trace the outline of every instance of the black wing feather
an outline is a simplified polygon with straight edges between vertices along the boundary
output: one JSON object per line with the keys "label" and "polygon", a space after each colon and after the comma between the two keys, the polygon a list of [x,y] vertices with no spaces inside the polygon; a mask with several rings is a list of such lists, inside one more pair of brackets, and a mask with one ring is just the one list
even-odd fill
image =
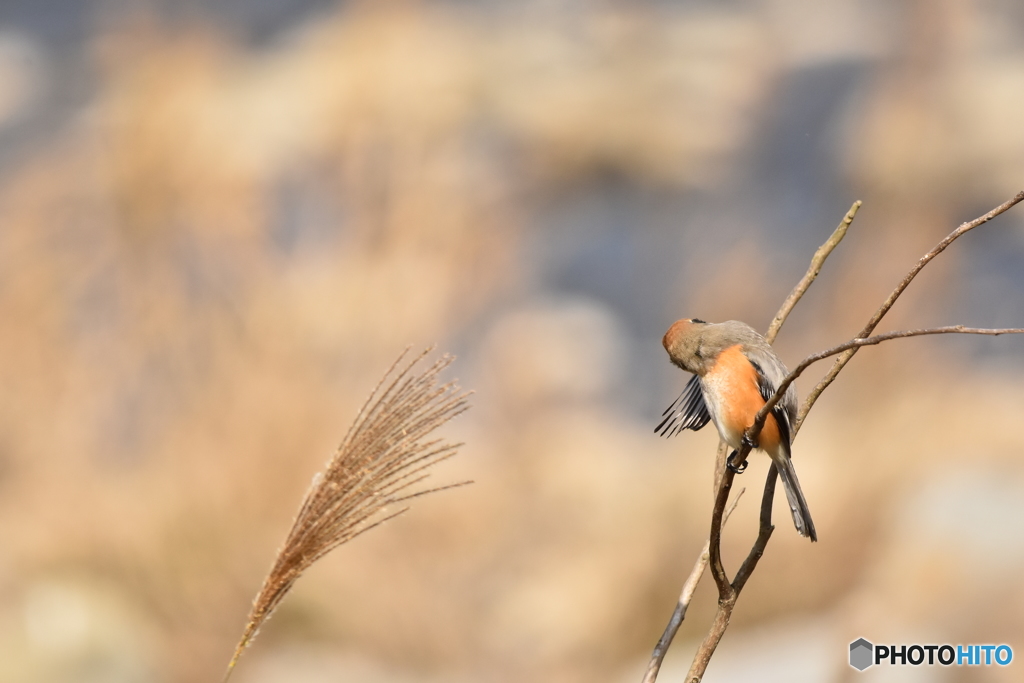
{"label": "black wing feather", "polygon": [[711,418],[704,400],[698,375],[694,375],[688,383],[681,394],[663,413],[664,419],[655,429],[655,433],[668,437],[678,434],[681,430],[690,429],[696,432],[705,426]]}
{"label": "black wing feather", "polygon": [[[779,427],[781,440],[786,446],[788,453],[788,448],[791,443],[791,425],[790,421],[791,417],[789,413],[785,408],[781,399],[771,411]],[[766,402],[773,397],[777,389],[771,381],[766,376],[761,366],[757,362],[750,360],[757,372],[758,382],[758,386],[761,396]]]}

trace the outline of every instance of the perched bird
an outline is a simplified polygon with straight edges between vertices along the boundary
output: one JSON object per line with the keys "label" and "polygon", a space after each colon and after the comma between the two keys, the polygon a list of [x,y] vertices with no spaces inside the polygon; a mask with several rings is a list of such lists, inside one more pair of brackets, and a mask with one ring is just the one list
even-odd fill
{"label": "perched bird", "polygon": [[[672,363],[694,375],[680,396],[664,413],[665,418],[654,431],[668,437],[686,429],[699,430],[710,420],[714,422],[722,439],[734,449],[739,449],[745,438],[744,433],[753,423],[758,412],[773,395],[789,371],[764,338],[744,322],[731,321],[715,324],[694,318],[680,320],[672,324],[664,336],[663,343]],[[801,535],[816,541],[818,536],[791,460],[791,426],[797,415],[797,394],[792,384],[767,417],[756,443],[750,445],[766,452],[775,464],[783,484],[796,529]],[[743,471],[733,464],[736,450],[729,457],[729,466],[735,471]]]}

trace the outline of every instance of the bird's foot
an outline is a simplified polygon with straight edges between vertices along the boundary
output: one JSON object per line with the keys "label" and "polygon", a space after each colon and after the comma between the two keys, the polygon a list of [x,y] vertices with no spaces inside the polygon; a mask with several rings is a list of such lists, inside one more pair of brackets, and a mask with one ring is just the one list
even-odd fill
{"label": "bird's foot", "polygon": [[749,462],[745,461],[737,465],[736,461],[738,454],[738,450],[733,450],[727,459],[727,466],[729,470],[736,474],[740,474],[744,472]]}
{"label": "bird's foot", "polygon": [[752,450],[756,449],[758,447],[757,444],[744,433],[741,439],[741,444],[747,447]]}

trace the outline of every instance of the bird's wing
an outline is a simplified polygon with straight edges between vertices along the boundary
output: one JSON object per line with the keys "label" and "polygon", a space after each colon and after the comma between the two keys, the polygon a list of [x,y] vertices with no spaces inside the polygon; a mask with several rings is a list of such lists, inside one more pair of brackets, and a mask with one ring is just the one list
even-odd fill
{"label": "bird's wing", "polygon": [[664,420],[655,428],[655,433],[667,437],[675,435],[684,429],[701,430],[711,419],[708,409],[703,397],[699,377],[695,374],[688,383],[681,394],[663,413]]}
{"label": "bird's wing", "polygon": [[[771,411],[779,427],[781,441],[788,450],[791,440],[791,417],[789,408],[792,402],[787,400],[788,396],[784,395]],[[768,377],[760,364],[751,359],[751,363],[756,370],[759,390],[762,397],[766,402],[773,397],[777,389],[775,383]]]}

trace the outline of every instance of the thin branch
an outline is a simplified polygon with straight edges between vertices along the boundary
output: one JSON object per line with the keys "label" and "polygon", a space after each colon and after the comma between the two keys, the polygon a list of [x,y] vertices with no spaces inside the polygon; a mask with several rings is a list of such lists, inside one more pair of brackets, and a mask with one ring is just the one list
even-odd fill
{"label": "thin branch", "polygon": [[775,528],[772,523],[772,511],[778,471],[774,463],[770,466],[763,492],[759,523],[759,533],[751,550],[738,571],[732,585],[737,594],[742,590],[763,554],[769,540]]}
{"label": "thin branch", "polygon": [[[842,354],[829,372],[808,396],[793,426],[792,434],[794,438],[815,401],[835,378],[859,347],[878,344],[891,339],[925,335],[954,333],[992,335],[1024,333],[1024,328],[969,328],[962,325],[892,332],[871,337],[873,330],[921,269],[961,235],[987,222],[1024,200],[1024,190],[1006,202],[978,218],[960,226],[915,265],[879,308],[856,338],[832,348],[807,357],[787,376],[774,395],[759,412],[752,426],[746,432],[749,442],[755,443],[769,413],[795,379],[810,365],[830,356]],[[707,557],[719,591],[719,603],[713,624],[697,651],[686,678],[689,683],[697,683],[702,679],[707,666],[727,628],[737,599],[760,559],[774,530],[771,520],[777,473],[774,463],[769,469],[762,498],[758,537],[733,580],[729,582],[721,561],[721,534],[725,516],[724,509],[735,474],[732,470],[724,468],[724,453],[720,447],[718,460],[722,461],[716,469],[716,495],[707,550],[698,561],[698,566]],[[787,298],[773,320],[766,335],[769,342],[773,341],[788,316],[820,272],[825,260],[842,239],[861,205],[858,200],[830,237],[815,254],[808,271]],[[737,454],[737,464],[745,462],[750,450],[750,446],[741,446]],[[648,676],[643,681],[649,683],[655,679]]]}
{"label": "thin branch", "polygon": [[[723,506],[726,499],[719,495],[723,490],[727,493],[732,484],[733,474],[725,469],[725,462],[729,449],[727,444],[720,442],[716,456],[714,488],[716,504],[712,516],[712,535],[718,541],[713,545],[710,537],[684,586],[679,602],[661,639],[655,649],[643,683],[653,683],[660,669],[661,663],[684,616],[689,600],[687,595],[692,593],[710,560],[712,546],[716,549],[715,579],[719,589],[719,612],[715,622],[721,627],[710,632],[718,634],[714,641],[705,640],[695,662],[700,659],[705,667],[723,634],[736,598],[762,555],[774,528],[771,521],[777,471],[773,465],[769,470],[762,498],[759,535],[751,551],[738,573],[735,581],[723,592],[723,587],[728,584],[720,559],[720,538],[721,530],[736,504],[722,513],[721,522],[717,523],[720,501]],[[807,271],[784,302],[775,316],[766,335],[769,343],[773,341],[793,309],[815,280],[828,257],[844,237],[862,203],[857,199],[829,238],[815,252]],[[728,486],[723,485],[728,473]],[[728,609],[728,614],[723,614],[722,609]]]}
{"label": "thin branch", "polygon": [[[843,239],[862,204],[862,200],[856,200],[828,239],[818,248],[813,256],[806,272],[783,303],[770,325],[765,337],[768,342],[772,343],[791,312],[818,276],[826,260]],[[759,535],[733,583],[740,591],[759,560],[774,529],[771,520],[776,480],[778,472],[773,464],[768,471],[762,501]],[[720,491],[725,480],[725,457],[730,450],[721,443],[716,458],[716,491]],[[723,567],[721,572],[716,572],[716,581],[720,590],[720,597],[724,595],[722,588],[728,582]],[[737,456],[744,461],[749,451],[749,448]],[[714,520],[715,514],[713,509],[712,537],[716,535]],[[721,528],[716,532],[720,539]]]}
{"label": "thin branch", "polygon": [[[708,564],[709,558],[709,545],[710,541],[706,541],[700,554],[682,588],[679,599],[667,626],[655,647],[642,683],[654,683],[658,675],[664,658],[683,620],[696,588]],[[732,503],[724,513],[722,524],[726,523],[738,504],[746,489],[741,489]]]}
{"label": "thin branch", "polygon": [[[819,274],[826,260],[843,239],[862,204],[862,200],[856,200],[828,239],[818,248],[813,256],[806,272],[787,297],[773,319],[765,335],[768,344],[772,344],[797,303],[799,302]],[[717,492],[722,480],[727,456],[731,449],[724,442],[720,442],[716,457],[716,466],[712,492]],[[778,474],[774,469],[775,475],[769,474],[769,478]],[[796,434],[795,429],[793,433],[794,439]],[[771,485],[774,489],[774,480]]]}
{"label": "thin branch", "polygon": [[713,501],[717,496],[726,468],[727,458],[732,449],[725,441],[720,438],[715,457],[715,465],[714,478],[712,491]]}
{"label": "thin branch", "polygon": [[[759,534],[752,548],[733,581],[729,582],[721,561],[721,520],[724,497],[728,495],[735,474],[732,470],[726,469],[713,511],[709,550],[710,564],[719,592],[719,605],[713,625],[698,649],[686,678],[687,681],[700,681],[730,621],[732,612],[739,595],[756,566],[774,530],[770,520],[777,473],[773,464],[769,471],[762,500]],[[954,333],[987,335],[1016,334],[1024,333],[1024,328],[971,328],[958,326],[896,331],[863,339],[854,339],[827,350],[809,356],[787,375],[776,394],[765,404],[747,433],[749,441],[755,443],[768,413],[781,398],[790,384],[811,364],[853,348],[877,344],[893,339],[928,335]],[[751,448],[744,444],[738,451],[736,463],[745,462]]]}
{"label": "thin branch", "polygon": [[[700,681],[731,619],[731,615],[739,595],[756,566],[774,530],[770,520],[777,473],[773,465],[769,471],[762,500],[759,534],[752,548],[733,581],[729,581],[721,561],[721,547],[722,511],[735,475],[731,468],[725,471],[712,514],[712,527],[709,540],[709,563],[719,591],[719,604],[713,625],[699,647],[686,677],[686,681]],[[855,339],[807,357],[786,378],[780,386],[780,390],[766,404],[747,433],[748,439],[755,443],[768,413],[785,392],[786,388],[811,364],[849,349],[878,344],[892,339],[936,334],[953,333],[992,335],[1024,333],[1024,328],[989,329],[950,326],[937,328],[897,331],[863,339]],[[745,462],[751,448],[747,444],[738,449],[736,463]]]}
{"label": "thin branch", "polygon": [[730,595],[733,591],[721,558],[721,537],[725,507],[735,475],[732,469],[726,468],[723,474],[712,512],[711,530],[709,537],[709,561],[711,572],[719,591],[720,601]]}
{"label": "thin branch", "polygon": [[685,679],[686,683],[696,683],[701,680],[712,657],[731,620],[733,610],[738,594],[733,592],[728,599],[720,599],[718,609],[711,627],[707,635],[698,648]]}
{"label": "thin branch", "polygon": [[[896,331],[865,338],[856,338],[831,348],[808,356],[781,382],[777,391],[758,413],[753,424],[745,433],[754,443],[769,413],[781,399],[785,392],[800,374],[811,365],[823,359],[865,346],[876,345],[892,339],[941,334],[969,334],[995,336],[1006,334],[1024,334],[1024,328],[973,328],[960,325]],[[749,451],[750,447],[742,447],[737,458],[737,464],[742,463]]]}
{"label": "thin branch", "polygon": [[797,284],[786,299],[772,321],[764,337],[769,344],[773,343],[782,326],[795,306],[819,274],[826,260],[831,253],[842,240],[862,204],[862,200],[857,200],[852,205],[848,212],[829,238],[816,251],[804,276]]}
{"label": "thin branch", "polygon": [[[771,519],[777,473],[773,464],[769,471],[762,498],[758,536],[752,549],[732,582],[728,581],[721,560],[721,530],[724,523],[724,516],[719,524],[720,504],[723,499],[721,492],[712,513],[712,528],[709,540],[709,558],[719,592],[718,608],[711,628],[698,648],[686,677],[686,681],[699,681],[727,628],[737,600],[747,580],[756,567],[774,530]],[[731,487],[735,474],[728,468],[723,475],[721,491],[727,492]]]}
{"label": "thin branch", "polygon": [[[1020,192],[1012,199],[980,217],[961,226],[918,262],[875,314],[858,337],[838,346],[808,357],[786,378],[770,401],[762,408],[747,434],[749,441],[755,442],[768,413],[778,402],[797,376],[813,363],[834,355],[843,354],[805,403],[793,428],[794,437],[814,402],[861,346],[874,345],[890,339],[934,334],[957,333],[992,335],[1024,333],[1023,328],[988,329],[959,326],[899,331],[872,337],[868,336],[920,270],[959,236],[999,215],[1024,199],[1024,192]],[[774,529],[771,523],[771,516],[777,472],[774,464],[769,470],[762,501],[759,535],[750,552],[731,583],[724,581],[725,575],[720,558],[720,542],[721,534],[720,515],[721,495],[717,496],[713,512],[709,552],[710,560],[719,590],[719,605],[713,624],[697,652],[686,677],[687,683],[697,683],[702,679],[707,666],[727,628],[739,594],[755,568]],[[721,478],[721,487],[726,490],[731,486],[734,473],[726,469]],[[737,455],[737,464],[744,462],[749,454],[750,446],[741,446]],[[783,323],[791,307],[781,317]],[[777,333],[778,329],[773,320],[773,331]],[[792,305],[803,295],[801,291]]]}
{"label": "thin branch", "polygon": [[[856,337],[864,338],[871,334],[877,325],[892,307],[898,298],[920,271],[932,260],[963,234],[990,221],[1024,200],[1024,191],[1020,191],[1009,200],[976,219],[962,224],[924,256],[917,263],[890,294]],[[856,353],[857,348],[851,348],[848,352],[837,358],[832,367],[808,395],[793,426],[793,434],[799,431],[805,418],[822,392],[832,383],[839,373]]]}

